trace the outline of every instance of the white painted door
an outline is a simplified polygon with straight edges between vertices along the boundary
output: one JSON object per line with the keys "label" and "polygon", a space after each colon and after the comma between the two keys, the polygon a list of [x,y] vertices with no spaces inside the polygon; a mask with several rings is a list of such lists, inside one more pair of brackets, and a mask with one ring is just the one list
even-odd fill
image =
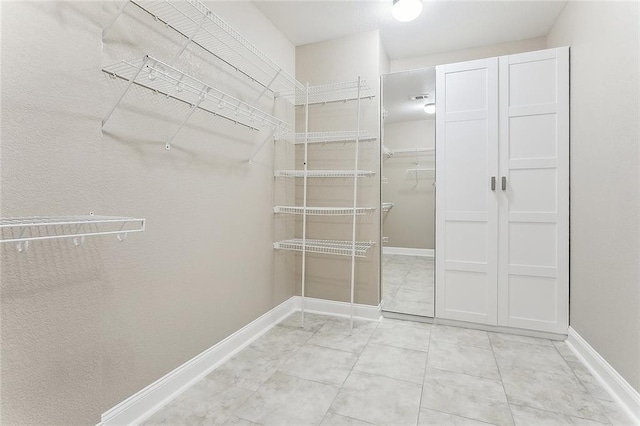
{"label": "white painted door", "polygon": [[499,57],[500,100],[500,139],[499,246],[498,325],[561,333],[566,333],[568,327],[569,257],[568,241],[569,223],[569,109],[569,68],[568,47]]}
{"label": "white painted door", "polygon": [[498,190],[491,190],[491,178],[498,176],[498,58],[484,59],[436,67],[436,300],[436,317],[488,324],[497,324],[497,220],[497,204]]}

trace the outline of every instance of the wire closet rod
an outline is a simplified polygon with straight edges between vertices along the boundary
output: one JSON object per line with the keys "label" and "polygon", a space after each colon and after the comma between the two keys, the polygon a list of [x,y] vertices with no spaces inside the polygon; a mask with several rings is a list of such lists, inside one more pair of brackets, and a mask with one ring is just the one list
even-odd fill
{"label": "wire closet rod", "polygon": [[72,216],[52,217],[48,216],[5,218],[0,218],[0,243],[17,243],[17,251],[26,252],[30,241],[72,238],[75,245],[82,245],[86,236],[103,235],[116,235],[119,241],[124,241],[128,233],[145,231],[145,218],[102,216],[88,216]]}
{"label": "wire closet rod", "polygon": [[[152,91],[183,102],[191,106],[241,125],[253,130],[259,130],[258,126],[272,128],[279,131],[288,131],[288,124],[281,120],[228,94],[193,77],[188,74],[152,57],[147,55],[142,58],[129,61],[123,61],[103,68],[103,72],[115,78],[118,77],[129,82],[123,90],[118,99],[103,120],[103,126],[122,100],[132,84],[140,86]],[[220,113],[219,110],[228,111],[234,115]],[[255,126],[246,122],[256,122]],[[149,81],[140,81],[145,78]]]}

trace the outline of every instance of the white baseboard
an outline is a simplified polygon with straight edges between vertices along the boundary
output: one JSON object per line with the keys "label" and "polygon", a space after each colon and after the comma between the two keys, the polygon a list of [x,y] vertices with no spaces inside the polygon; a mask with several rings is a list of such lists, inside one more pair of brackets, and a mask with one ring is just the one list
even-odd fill
{"label": "white baseboard", "polygon": [[[342,317],[346,317],[350,316],[351,309],[349,303],[328,300],[305,297],[304,302],[305,312],[315,313]],[[381,309],[380,305],[376,306],[368,305],[354,304],[354,318],[377,321],[381,320]],[[302,308],[302,299],[300,296],[296,296],[296,307],[298,310]]]}
{"label": "white baseboard", "polygon": [[421,249],[413,248],[391,247],[383,247],[383,254],[396,255],[418,256],[425,257],[434,258],[434,249]]}
{"label": "white baseboard", "polygon": [[562,334],[542,331],[531,330],[519,328],[475,323],[464,321],[439,318],[437,317],[432,320],[434,324],[480,330],[491,332],[517,335],[538,338],[560,341],[566,340],[567,336],[566,334]]}
{"label": "white baseboard", "polygon": [[569,327],[567,343],[570,348],[601,384],[625,409],[630,417],[635,423],[640,425],[640,394],[585,340],[576,332],[573,328]]}
{"label": "white baseboard", "polygon": [[101,425],[134,425],[145,419],[197,381],[204,377],[221,364],[258,338],[297,309],[295,298],[290,298],[210,348],[175,369],[166,375],[120,403],[103,414],[101,418]]}
{"label": "white baseboard", "polygon": [[[125,400],[103,414],[99,425],[103,426],[120,425],[137,425],[196,382],[207,375],[220,365],[268,331],[292,313],[301,309],[302,305],[302,298],[298,296],[293,296],[226,338]],[[311,298],[304,298],[305,312],[345,317],[350,315],[350,303]],[[354,317],[369,320],[379,320],[381,316],[380,306],[373,306],[354,304]]]}

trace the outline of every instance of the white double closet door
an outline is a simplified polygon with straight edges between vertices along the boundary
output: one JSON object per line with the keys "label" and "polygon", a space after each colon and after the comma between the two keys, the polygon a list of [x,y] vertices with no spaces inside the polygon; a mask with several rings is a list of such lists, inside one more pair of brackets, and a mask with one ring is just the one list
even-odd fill
{"label": "white double closet door", "polygon": [[441,66],[437,67],[436,86],[436,316],[441,318],[558,333],[567,333],[569,301],[569,48],[559,48]]}

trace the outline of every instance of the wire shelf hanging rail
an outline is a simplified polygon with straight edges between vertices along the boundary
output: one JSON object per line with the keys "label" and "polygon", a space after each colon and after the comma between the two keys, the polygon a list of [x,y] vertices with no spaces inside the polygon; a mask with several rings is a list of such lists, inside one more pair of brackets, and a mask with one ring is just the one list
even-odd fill
{"label": "wire shelf hanging rail", "polygon": [[[130,0],[131,3],[149,14],[155,19],[176,32],[186,39],[181,49],[174,57],[178,58],[190,43],[195,44],[230,67],[265,88],[263,92],[269,91],[273,93],[284,90],[303,89],[303,85],[268,56],[207,7],[200,0],[161,0]],[[123,6],[103,32],[104,36],[123,11]]]}
{"label": "wire shelf hanging rail", "polygon": [[292,100],[296,106],[311,105],[350,101],[375,98],[375,92],[369,87],[364,79],[359,80],[313,86],[309,86],[308,91],[308,99],[306,90],[297,88],[278,93],[279,96]]}
{"label": "wire shelf hanging rail", "polygon": [[403,149],[390,149],[391,156],[404,155],[409,155],[426,154],[430,153],[435,152],[435,148],[405,148]]}
{"label": "wire shelf hanging rail", "polygon": [[287,177],[300,178],[304,177],[321,178],[351,178],[356,177],[360,178],[373,176],[376,172],[364,170],[306,170],[308,171],[300,170],[278,170],[274,172],[274,177]]}
{"label": "wire shelf hanging rail", "polygon": [[284,133],[274,138],[279,141],[291,141],[296,144],[313,143],[349,142],[354,142],[357,140],[361,142],[377,141],[377,137],[373,136],[367,131],[334,131],[332,132]]}
{"label": "wire shelf hanging rail", "polygon": [[140,59],[124,61],[102,68],[104,73],[128,81],[119,98],[103,120],[103,127],[115,110],[132,84],[137,85],[187,104],[194,108],[202,110],[248,128],[255,131],[259,131],[261,127],[271,127],[275,132],[289,131],[289,126],[286,122],[242,101],[152,57],[147,55]]}
{"label": "wire shelf hanging rail", "polygon": [[281,241],[274,242],[274,248],[277,249],[295,251],[302,251],[304,246],[306,252],[327,254],[347,256],[351,256],[355,252],[355,257],[366,257],[368,250],[374,246],[375,242],[368,242],[347,240],[346,241],[338,240],[327,240],[305,239],[304,244],[302,239],[290,239]]}
{"label": "wire shelf hanging rail", "polygon": [[[294,206],[274,206],[274,213],[287,214],[301,214],[322,216],[337,216],[352,215],[354,211],[354,207],[310,207]],[[375,207],[356,207],[356,215],[363,215],[375,211]]]}
{"label": "wire shelf hanging rail", "polygon": [[55,239],[72,238],[75,245],[82,245],[86,236],[109,235],[116,235],[119,241],[124,241],[129,233],[141,232],[145,230],[146,219],[142,218],[86,215],[88,216],[40,216],[28,217],[0,218],[0,243],[16,243],[18,251],[26,251],[30,241]]}

